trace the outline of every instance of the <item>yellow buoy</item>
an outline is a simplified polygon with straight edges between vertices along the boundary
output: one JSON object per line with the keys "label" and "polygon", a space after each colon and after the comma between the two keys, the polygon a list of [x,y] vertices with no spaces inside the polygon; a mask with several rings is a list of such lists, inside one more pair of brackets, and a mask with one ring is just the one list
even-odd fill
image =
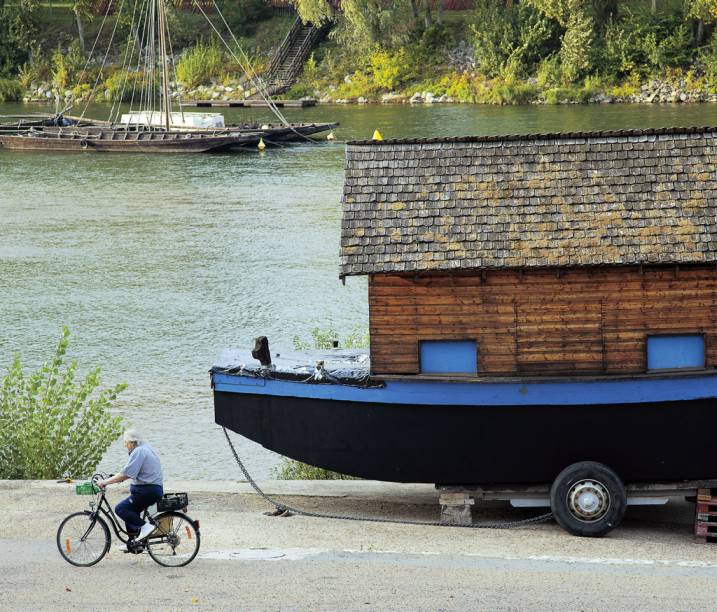
{"label": "yellow buoy", "polygon": [[335,140],[335,136],[333,132],[334,131],[330,131],[326,138],[327,140],[331,141]]}
{"label": "yellow buoy", "polygon": [[258,150],[261,151],[265,150],[266,146],[264,142],[263,143],[263,138],[260,138],[260,140],[257,146]]}
{"label": "yellow buoy", "polygon": [[372,140],[378,141],[382,141],[384,139],[383,138],[379,130],[377,129],[376,129],[373,134]]}

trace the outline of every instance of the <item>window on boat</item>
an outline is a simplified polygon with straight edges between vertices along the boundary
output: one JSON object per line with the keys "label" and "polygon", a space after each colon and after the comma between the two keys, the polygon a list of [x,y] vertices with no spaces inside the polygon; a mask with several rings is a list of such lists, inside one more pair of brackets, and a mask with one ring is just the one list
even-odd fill
{"label": "window on boat", "polygon": [[420,372],[428,374],[476,374],[478,370],[477,357],[477,344],[475,340],[428,340],[419,342],[420,356]]}
{"label": "window on boat", "polygon": [[705,345],[704,336],[700,334],[692,334],[688,335],[663,335],[647,336],[647,370],[693,368],[705,368]]}

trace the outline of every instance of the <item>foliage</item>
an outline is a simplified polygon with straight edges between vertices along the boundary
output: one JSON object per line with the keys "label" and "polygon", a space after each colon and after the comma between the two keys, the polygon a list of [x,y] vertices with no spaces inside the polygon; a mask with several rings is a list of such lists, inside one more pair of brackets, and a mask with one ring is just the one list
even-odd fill
{"label": "foliage", "polygon": [[634,73],[644,75],[656,75],[668,68],[687,65],[694,55],[692,33],[679,15],[671,14],[652,15],[646,12],[634,12],[625,9],[621,19],[606,26],[597,62],[598,66],[607,73],[622,76]]}
{"label": "foliage", "polygon": [[76,38],[65,52],[58,47],[53,53],[51,61],[51,78],[54,85],[59,88],[66,88],[71,87],[79,76],[85,65],[85,59],[80,47],[79,41]]}
{"label": "foliage", "polygon": [[208,44],[201,40],[183,55],[176,66],[177,78],[186,88],[193,88],[199,85],[208,83],[211,79],[220,77],[224,69],[224,56],[217,40],[213,37]]}
{"label": "foliage", "polygon": [[0,76],[7,76],[15,74],[20,66],[29,60],[33,49],[36,45],[37,32],[38,28],[36,17],[37,4],[35,0],[22,0],[11,4],[0,0]]}
{"label": "foliage", "polygon": [[[103,86],[108,93],[107,96],[110,101],[125,102],[131,102],[134,91],[134,100],[139,102],[140,91],[145,91],[146,87],[145,78],[145,73],[140,71],[134,71],[118,70],[111,74],[104,82]],[[156,91],[157,85],[155,84],[155,91],[150,95],[156,97],[158,92]]]}
{"label": "foliage", "polygon": [[554,46],[554,39],[555,30],[548,20],[529,5],[521,3],[508,9],[502,0],[478,0],[476,7],[475,17],[476,23],[473,27],[476,60],[483,74],[488,77],[501,75],[518,77],[531,71],[541,58],[547,54]]}
{"label": "foliage", "polygon": [[588,11],[576,10],[571,12],[568,18],[560,49],[560,58],[564,77],[567,82],[574,82],[580,77],[586,74],[591,65],[591,53],[594,36],[594,21]]}
{"label": "foliage", "polygon": [[357,478],[306,464],[298,461],[283,457],[280,465],[271,471],[275,479],[282,480],[356,480]]}
{"label": "foliage", "polygon": [[311,331],[311,342],[307,342],[303,340],[297,335],[293,337],[293,343],[295,350],[307,351],[312,348],[320,350],[333,349],[335,343],[342,348],[368,348],[369,344],[369,339],[368,330],[358,326],[353,327],[344,338],[341,342],[338,331],[330,324],[327,328],[314,327]]}
{"label": "foliage", "polygon": [[22,88],[21,84],[18,80],[12,79],[0,78],[0,102],[18,101],[22,96]]}
{"label": "foliage", "polygon": [[232,0],[223,0],[219,5],[231,31],[237,36],[247,36],[252,35],[255,31],[258,23],[267,19],[271,16],[272,12],[266,1],[262,0],[244,0],[240,1]]}
{"label": "foliage", "polygon": [[50,64],[42,55],[39,48],[35,48],[30,56],[30,59],[22,64],[18,71],[18,78],[23,88],[29,89],[33,83],[38,83],[48,78],[50,74]]}
{"label": "foliage", "polygon": [[100,384],[100,368],[93,369],[80,381],[76,380],[79,367],[74,359],[68,366],[64,365],[69,339],[69,329],[65,326],[53,357],[35,372],[29,374],[24,371],[19,354],[15,357],[0,385],[0,461],[0,479],[50,479],[68,473],[75,477],[86,477],[91,474],[112,442],[118,438],[122,430],[122,418],[111,414],[112,404],[126,385],[120,384],[92,396]]}

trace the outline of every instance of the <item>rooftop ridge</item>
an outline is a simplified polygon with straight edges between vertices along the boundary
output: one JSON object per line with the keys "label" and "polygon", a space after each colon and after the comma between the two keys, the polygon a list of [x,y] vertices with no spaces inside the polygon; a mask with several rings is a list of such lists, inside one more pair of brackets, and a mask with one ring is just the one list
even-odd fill
{"label": "rooftop ridge", "polygon": [[414,138],[373,140],[369,139],[348,141],[346,146],[378,146],[431,144],[450,143],[459,143],[538,140],[570,140],[582,138],[611,138],[670,135],[710,134],[717,133],[717,126],[690,126],[684,127],[672,126],[674,127],[655,128],[565,132],[536,133],[468,136],[453,136],[429,138]]}

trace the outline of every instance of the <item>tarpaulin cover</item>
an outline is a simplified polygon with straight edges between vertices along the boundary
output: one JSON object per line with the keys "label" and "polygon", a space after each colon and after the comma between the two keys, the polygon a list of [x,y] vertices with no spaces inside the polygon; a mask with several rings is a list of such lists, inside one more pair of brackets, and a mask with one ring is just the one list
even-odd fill
{"label": "tarpaulin cover", "polygon": [[365,349],[338,349],[303,351],[285,351],[271,352],[272,366],[264,367],[254,358],[249,350],[233,349],[225,349],[210,371],[217,372],[302,380],[316,375],[318,362],[323,362],[323,370],[328,376],[318,376],[315,382],[333,382],[332,378],[344,383],[362,383],[368,379],[370,371],[369,351]]}

